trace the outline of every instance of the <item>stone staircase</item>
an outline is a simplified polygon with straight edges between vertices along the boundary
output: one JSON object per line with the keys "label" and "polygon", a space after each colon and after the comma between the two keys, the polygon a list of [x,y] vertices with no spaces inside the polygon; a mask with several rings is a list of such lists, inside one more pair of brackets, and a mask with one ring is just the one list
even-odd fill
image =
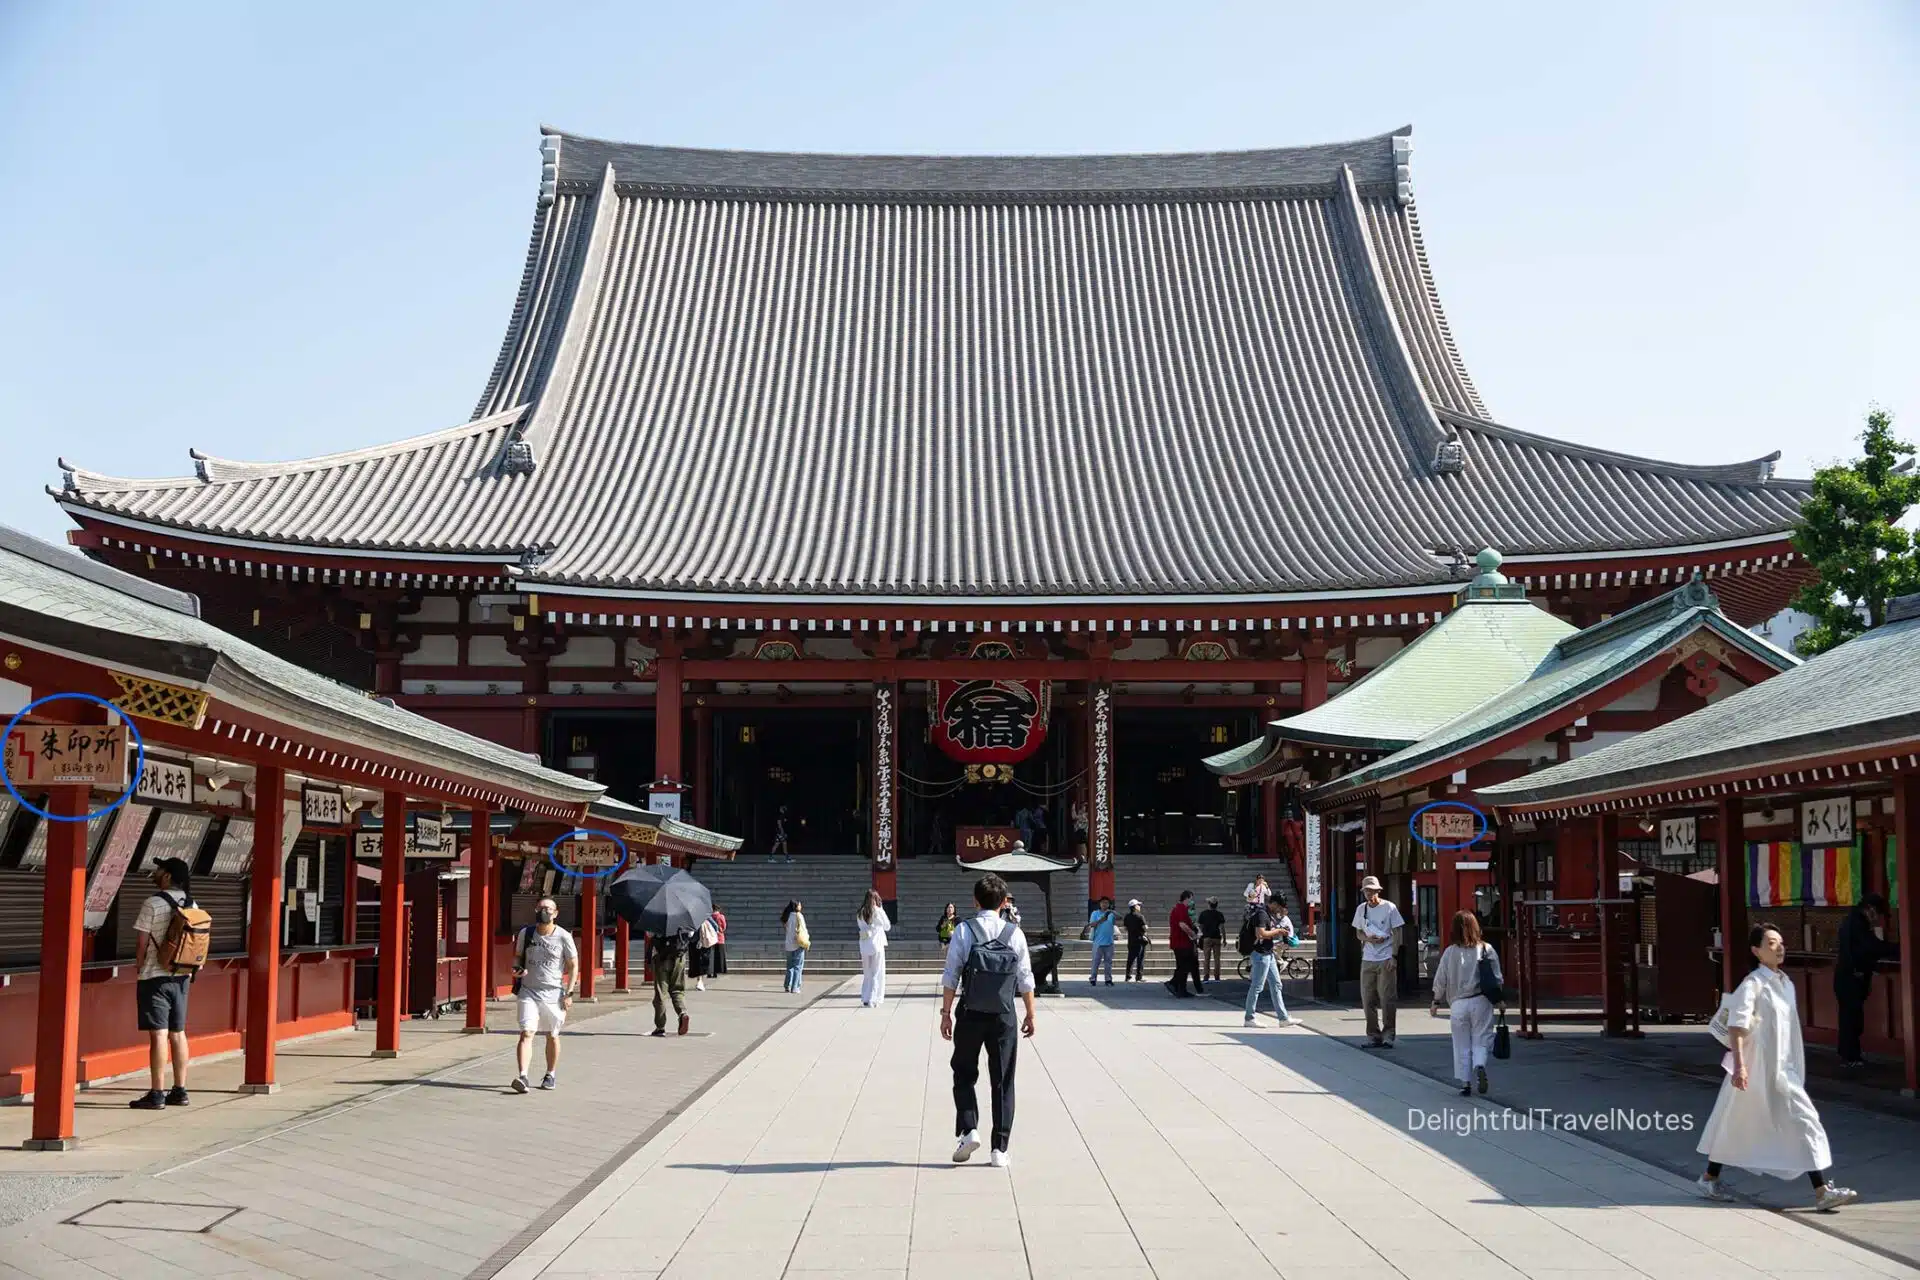
{"label": "stone staircase", "polygon": [[[779,969],[784,965],[779,912],[790,899],[802,902],[812,943],[807,962],[808,974],[847,974],[860,970],[854,916],[872,875],[865,859],[815,856],[788,863],[749,857],[731,863],[697,861],[693,874],[708,886],[729,919],[728,956],[730,970],[753,973]],[[1123,911],[1128,897],[1140,897],[1156,944],[1148,953],[1149,970],[1162,974],[1172,970],[1165,942],[1167,916],[1182,889],[1192,889],[1199,903],[1216,896],[1229,920],[1229,934],[1237,927],[1242,890],[1256,872],[1264,872],[1277,892],[1286,896],[1297,922],[1304,923],[1293,881],[1285,863],[1232,856],[1123,858],[1116,869],[1116,898]],[[901,861],[888,960],[890,972],[937,971],[945,957],[934,931],[941,910],[950,900],[963,915],[972,914],[971,891],[978,874],[946,860],[910,859]],[[1054,924],[1065,938],[1075,938],[1085,919],[1087,872],[1058,872],[1053,881]],[[1015,884],[1014,890],[1029,930],[1044,923],[1043,899],[1035,886]],[[1077,972],[1085,950],[1070,947],[1066,972]]]}

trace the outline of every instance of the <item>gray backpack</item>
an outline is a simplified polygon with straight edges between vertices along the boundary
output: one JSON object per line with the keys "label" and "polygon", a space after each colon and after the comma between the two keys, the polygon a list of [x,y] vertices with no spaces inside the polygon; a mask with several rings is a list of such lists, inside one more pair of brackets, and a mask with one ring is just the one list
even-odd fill
{"label": "gray backpack", "polygon": [[1003,1015],[1013,1015],[1020,962],[1019,956],[1011,941],[1018,926],[1008,921],[996,937],[987,938],[976,921],[968,921],[965,926],[972,932],[973,943],[963,970],[961,1005],[965,1011]]}

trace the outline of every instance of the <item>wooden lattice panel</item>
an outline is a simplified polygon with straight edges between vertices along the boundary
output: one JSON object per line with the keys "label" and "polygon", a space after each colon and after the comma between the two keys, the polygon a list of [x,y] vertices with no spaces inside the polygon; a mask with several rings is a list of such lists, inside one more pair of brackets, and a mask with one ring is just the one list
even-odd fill
{"label": "wooden lattice panel", "polygon": [[150,679],[113,672],[113,677],[122,690],[114,705],[128,715],[199,730],[205,718],[209,696],[202,691]]}

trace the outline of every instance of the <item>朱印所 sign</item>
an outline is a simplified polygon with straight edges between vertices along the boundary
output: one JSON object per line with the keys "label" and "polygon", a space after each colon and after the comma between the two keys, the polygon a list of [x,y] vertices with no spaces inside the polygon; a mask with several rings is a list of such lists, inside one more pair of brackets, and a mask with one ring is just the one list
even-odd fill
{"label": "\u6731\u5370\u6240 sign", "polygon": [[622,859],[618,844],[611,840],[573,839],[561,843],[557,851],[561,864],[569,869],[595,871],[608,869],[618,865]]}
{"label": "\u6731\u5370\u6240 sign", "polygon": [[1010,852],[1020,838],[1018,829],[1010,827],[972,827],[964,826],[955,828],[956,854],[962,862],[975,862]]}
{"label": "\u6731\u5370\u6240 sign", "polygon": [[127,735],[126,725],[20,725],[7,738],[4,755],[7,778],[16,786],[81,785],[119,790],[126,785]]}
{"label": "\u6731\u5370\u6240 sign", "polygon": [[1430,810],[1420,815],[1421,835],[1424,840],[1435,843],[1456,844],[1473,841],[1480,833],[1480,824],[1475,813],[1463,808],[1443,808]]}

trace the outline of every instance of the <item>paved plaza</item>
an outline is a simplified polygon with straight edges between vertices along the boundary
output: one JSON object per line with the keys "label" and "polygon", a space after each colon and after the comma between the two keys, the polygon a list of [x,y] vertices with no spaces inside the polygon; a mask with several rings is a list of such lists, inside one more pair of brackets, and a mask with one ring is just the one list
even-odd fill
{"label": "paved plaza", "polygon": [[[1429,1277],[1438,1280],[1644,1276],[1657,1280],[1920,1276],[1918,1271],[1769,1211],[1701,1202],[1685,1179],[1561,1132],[1488,1129],[1504,1111],[1308,1030],[1241,1029],[1238,1014],[1214,1001],[1171,1002],[1155,987],[1043,1002],[1040,1038],[1023,1048],[1012,1170],[953,1166],[946,1047],[937,1038],[930,980],[915,980],[880,1012],[863,1010],[843,992],[795,1019],[597,1187],[499,1274],[518,1280],[547,1277],[984,1276]],[[1446,1133],[1447,1117],[1484,1126],[1471,1136]],[[1410,1111],[1443,1127],[1411,1128]]]}
{"label": "paved plaza", "polygon": [[[50,1169],[103,1181],[72,1186],[65,1203],[0,1230],[0,1278],[250,1276],[530,1277],[1143,1276],[1598,1280],[1606,1276],[1677,1280],[1920,1277],[1919,1271],[1785,1214],[1701,1202],[1683,1177],[1564,1132],[1499,1128],[1510,1112],[1310,1029],[1241,1028],[1239,1012],[1214,999],[1173,1003],[1157,985],[1042,1001],[1040,1038],[1022,1046],[1013,1169],[953,1165],[949,1080],[931,976],[906,978],[882,1010],[860,1009],[849,983],[808,1006],[755,975],[697,998],[699,1036],[650,1041],[648,1010],[616,997],[580,1018],[555,1095],[504,1095],[506,1037],[467,1038],[444,1024],[414,1024],[401,1064],[363,1061],[355,1036],[321,1039],[291,1049],[283,1094],[251,1100],[221,1092],[227,1063],[207,1067],[194,1112],[120,1122],[131,1087],[101,1090],[82,1130],[97,1136],[71,1157],[0,1155],[0,1179]],[[168,1155],[164,1143],[190,1135],[201,1147]]]}
{"label": "paved plaza", "polygon": [[[462,1035],[460,1017],[405,1023],[402,1059],[371,1061],[372,1031],[317,1037],[280,1050],[281,1092],[267,1097],[241,1096],[237,1055],[195,1067],[192,1108],[151,1114],[127,1110],[145,1080],[125,1080],[80,1094],[81,1150],[62,1154],[22,1153],[30,1107],[0,1107],[0,1280],[34,1277],[294,1276],[315,1280],[369,1276],[436,1280],[490,1273],[604,1168],[616,1167],[633,1144],[826,985],[797,998],[780,994],[776,980],[744,977],[691,993],[694,1035],[653,1040],[651,1008],[639,993],[574,1007],[556,1092],[512,1095],[512,1034]],[[494,1032],[511,1031],[512,1005],[497,1001],[488,1018]],[[237,1207],[209,1231],[201,1225]]]}

